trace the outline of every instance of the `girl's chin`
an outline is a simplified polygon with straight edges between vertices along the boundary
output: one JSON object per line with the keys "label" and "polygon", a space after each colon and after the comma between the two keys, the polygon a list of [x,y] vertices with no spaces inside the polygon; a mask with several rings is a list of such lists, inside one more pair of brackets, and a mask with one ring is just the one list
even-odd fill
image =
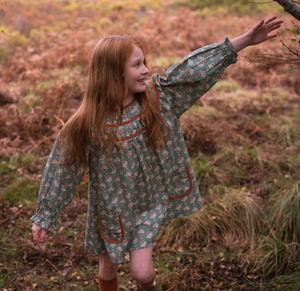
{"label": "girl's chin", "polygon": [[137,86],[133,89],[135,90],[130,90],[128,94],[128,95],[137,93],[141,93],[145,91],[146,87],[146,86],[145,84],[141,85],[143,84],[139,84],[139,86]]}
{"label": "girl's chin", "polygon": [[145,85],[142,86],[141,84],[138,89],[137,87],[137,91],[136,89],[135,93],[139,93],[144,92],[146,87],[145,86]]}

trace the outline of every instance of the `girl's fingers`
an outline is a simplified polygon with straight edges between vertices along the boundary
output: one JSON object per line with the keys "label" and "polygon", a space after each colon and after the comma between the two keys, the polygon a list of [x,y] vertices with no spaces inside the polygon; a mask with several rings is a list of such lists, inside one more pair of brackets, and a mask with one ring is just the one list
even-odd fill
{"label": "girl's fingers", "polygon": [[277,16],[272,16],[274,17],[271,17],[265,20],[266,25],[267,24],[271,22],[276,19],[277,19]]}
{"label": "girl's fingers", "polygon": [[47,230],[42,228],[40,239],[40,242],[44,242],[46,240]]}
{"label": "girl's fingers", "polygon": [[32,228],[33,237],[35,241],[39,241],[39,235],[40,227],[36,224],[34,223],[33,227]]}
{"label": "girl's fingers", "polygon": [[275,21],[277,22],[273,22],[271,25],[270,23],[268,27],[270,28],[274,26],[280,25],[284,22],[282,21]]}
{"label": "girl's fingers", "polygon": [[264,19],[260,20],[260,22],[259,22],[251,29],[256,30],[257,30],[264,24],[264,20],[262,20]]}
{"label": "girl's fingers", "polygon": [[33,237],[35,241],[40,242],[44,242],[46,239],[47,230],[41,227],[35,223],[34,224],[32,228]]}
{"label": "girl's fingers", "polygon": [[276,24],[278,25],[273,25],[269,27],[268,28],[269,33],[270,32],[277,29],[281,27],[281,24]]}
{"label": "girl's fingers", "polygon": [[268,40],[273,38],[277,37],[277,34],[272,34],[274,35],[269,35],[267,38]]}
{"label": "girl's fingers", "polygon": [[281,27],[281,25],[277,25],[273,27],[271,27],[273,28],[269,30],[271,31],[275,30]]}

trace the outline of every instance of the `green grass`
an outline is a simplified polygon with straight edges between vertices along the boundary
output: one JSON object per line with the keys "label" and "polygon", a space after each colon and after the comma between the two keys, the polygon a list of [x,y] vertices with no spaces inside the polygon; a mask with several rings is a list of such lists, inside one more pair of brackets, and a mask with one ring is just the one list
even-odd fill
{"label": "green grass", "polygon": [[7,187],[4,188],[0,197],[0,201],[7,201],[11,204],[14,205],[23,204],[21,205],[31,206],[35,205],[37,198],[37,197],[40,181],[32,180],[31,178],[19,177],[15,177],[10,183]]}
{"label": "green grass", "polygon": [[268,289],[272,290],[272,288],[280,289],[282,291],[293,291],[300,290],[300,270],[296,270],[296,272],[290,275],[286,275],[278,276],[270,281],[266,286],[266,289]]}
{"label": "green grass", "polygon": [[182,57],[180,56],[175,56],[167,57],[163,56],[159,55],[161,56],[156,56],[154,59],[154,64],[157,66],[161,67],[165,67],[167,68],[181,60]]}
{"label": "green grass", "polygon": [[0,26],[0,31],[1,35],[5,40],[5,41],[0,47],[0,61],[2,64],[6,63],[9,58],[13,55],[17,47],[21,47],[26,48],[29,43],[30,40],[18,30],[14,30],[10,27]]}
{"label": "green grass", "polygon": [[37,178],[36,171],[37,173],[42,165],[39,165],[40,160],[34,155],[30,154],[23,156],[19,154],[16,154],[9,159],[4,159],[0,160],[0,174],[3,175],[3,179],[1,183],[0,194],[0,203],[7,201],[13,205],[17,205],[22,204],[29,206],[33,205],[36,201],[37,193],[39,186],[40,179]]}
{"label": "green grass", "polygon": [[[300,290],[299,261],[300,219],[299,215],[300,201],[298,188],[300,165],[299,117],[300,111],[295,95],[272,79],[270,72],[266,72],[270,77],[270,86],[263,87],[258,91],[256,87],[242,86],[248,80],[235,81],[230,77],[217,83],[207,95],[184,115],[202,126],[195,133],[201,142],[201,129],[207,129],[217,148],[204,153],[199,150],[192,159],[193,168],[206,206],[194,215],[174,220],[162,229],[155,247],[154,266],[159,269],[158,290],[167,290],[179,275],[178,290],[189,290],[196,279],[209,289],[234,290],[254,289],[253,282],[272,290]],[[34,212],[44,160],[35,155],[17,155],[8,158],[0,157],[1,192],[0,233],[0,288],[8,289],[13,287],[46,290],[98,290],[96,279],[98,258],[83,252],[85,214],[64,214],[56,232],[50,235],[43,254],[32,241],[29,218]],[[214,14],[217,36],[221,32],[218,26],[221,17],[228,13],[260,16],[261,11],[265,16],[271,8],[282,12],[282,7],[276,4],[254,5],[246,1],[222,0],[182,0],[170,2],[145,0],[137,1],[102,1],[100,5],[92,1],[51,1],[43,1],[44,8],[56,11],[51,5],[57,5],[61,13],[57,16],[70,15],[70,24],[62,19],[48,20],[29,32],[29,38],[38,43],[49,32],[61,32],[77,19],[81,12],[91,15],[89,29],[108,33],[122,31],[135,34],[141,27],[145,27],[154,38],[159,30],[154,21],[148,21],[152,11],[170,4],[166,11],[159,12],[176,16],[179,1],[194,10],[198,21]],[[43,106],[43,100],[51,100],[47,94],[62,85],[70,84],[67,89],[77,90],[77,84],[85,84],[86,67],[82,64],[75,64],[69,67],[57,69],[49,68],[44,70],[37,85],[24,79],[10,85],[10,92],[23,98],[17,103],[19,112],[27,113],[39,106]],[[12,36],[0,50],[4,60],[12,56],[17,46],[27,48],[28,40],[10,28],[3,37]],[[162,70],[180,59],[174,49],[171,54],[162,40],[161,55],[154,54],[149,58],[157,68]],[[129,289],[136,285],[129,275],[129,262],[121,266],[119,274],[120,286]],[[79,187],[73,202],[85,208],[89,183],[84,180]],[[16,0],[24,9],[39,10],[41,4],[31,0],[25,2]],[[226,284],[218,287],[218,274],[223,281],[236,273],[240,276],[231,280],[235,285]],[[85,19],[74,30],[75,34],[89,25]],[[117,20],[121,14],[124,23]],[[257,125],[260,130],[252,134]],[[20,212],[18,217],[14,217],[14,212]],[[229,274],[220,272],[225,269]]]}
{"label": "green grass", "polygon": [[82,181],[78,188],[77,193],[78,196],[76,196],[80,199],[87,199],[88,197],[88,182],[86,181]]}
{"label": "green grass", "polygon": [[229,189],[225,193],[223,197],[205,205],[202,210],[190,216],[176,219],[170,222],[163,230],[160,234],[158,239],[160,245],[167,246],[175,245],[184,247],[195,246],[203,246],[208,244],[215,239],[223,241],[229,247],[234,248],[234,243],[238,242],[239,247],[244,245],[253,246],[256,239],[262,228],[265,217],[261,207],[251,196],[250,193]]}
{"label": "green grass", "polygon": [[299,246],[294,243],[287,243],[278,238],[270,236],[266,237],[262,237],[257,243],[258,245],[254,251],[251,255],[254,260],[252,268],[252,271],[259,274],[265,278],[273,278],[281,274],[288,273],[296,270],[299,265]]}
{"label": "green grass", "polygon": [[[282,156],[275,154],[277,153],[270,152],[267,147],[241,146],[236,148],[228,147],[223,147],[213,158],[213,165],[216,167],[221,168],[225,171],[229,171],[232,175],[232,183],[242,180],[246,179],[255,173],[259,180],[264,178],[265,175],[269,182],[276,178],[282,177],[284,173],[288,174],[289,170],[292,166],[292,161],[288,162],[287,155],[282,154]],[[261,173],[260,178],[256,173]]]}
{"label": "green grass", "polygon": [[12,167],[14,167],[5,160],[0,160],[0,175],[10,173],[12,172]]}
{"label": "green grass", "polygon": [[193,105],[192,109],[185,112],[182,116],[182,117],[193,116],[199,116],[199,115],[203,118],[211,120],[215,120],[219,118],[222,118],[223,116],[222,112],[216,108],[211,106],[202,106],[197,104]]}
{"label": "green grass", "polygon": [[287,174],[295,178],[293,179],[298,179],[299,175],[300,163],[300,158],[299,154],[292,153],[287,156],[287,162],[286,162],[288,166],[288,172]]}
{"label": "green grass", "polygon": [[210,160],[210,158],[204,155],[199,155],[199,157],[193,160],[192,164],[195,175],[196,176],[200,191],[201,191],[202,195],[206,193],[211,186],[212,185],[220,185],[218,184],[226,185],[227,177],[226,173],[220,168],[213,165],[213,164]]}
{"label": "green grass", "polygon": [[268,202],[269,208],[269,223],[271,231],[279,238],[281,238],[284,242],[289,243],[300,243],[300,197],[299,186],[300,182],[299,181],[289,187],[287,185],[275,193],[275,195],[271,196]]}
{"label": "green grass", "polygon": [[215,84],[213,88],[212,88],[210,92],[213,94],[214,93],[218,93],[223,92],[221,93],[228,92],[237,92],[237,91],[242,89],[240,85],[235,81],[233,80],[227,79],[225,80],[221,80]]}
{"label": "green grass", "polygon": [[270,124],[271,128],[269,132],[269,133],[277,143],[279,143],[286,147],[294,146],[298,146],[300,145],[299,138],[300,131],[297,125],[297,121],[287,116],[282,115],[273,120]]}
{"label": "green grass", "polygon": [[42,82],[37,86],[37,90],[38,89],[46,90],[49,89],[49,82],[45,81],[46,82]]}
{"label": "green grass", "polygon": [[25,113],[32,111],[32,108],[34,108],[41,105],[41,98],[33,93],[34,92],[29,92],[29,94],[23,98],[18,108],[18,111],[21,113]]}
{"label": "green grass", "polygon": [[238,1],[232,0],[206,0],[202,1],[198,0],[177,0],[176,3],[185,5],[194,9],[198,9],[199,16],[204,16],[208,15],[213,11],[223,11],[227,13],[234,14],[238,13],[244,15],[242,14],[247,14],[251,15],[259,13],[267,13],[271,11],[274,12],[275,10],[280,11],[283,9],[278,5],[262,4],[256,4],[251,3],[247,0],[242,0]]}
{"label": "green grass", "polygon": [[2,274],[2,282],[3,286],[4,286],[17,279],[18,276],[16,270],[20,268],[21,269],[25,267],[24,258],[22,259],[19,258],[20,253],[25,247],[20,243],[19,239],[21,238],[27,241],[28,237],[28,231],[25,230],[15,225],[11,225],[10,229],[6,230],[0,230],[0,238],[1,236],[0,245],[0,253],[1,261],[0,270]]}
{"label": "green grass", "polygon": [[31,164],[36,161],[37,157],[37,156],[31,154],[27,155],[24,156],[18,153],[9,158],[10,159],[6,159],[8,158],[0,160],[3,170],[7,168],[12,169],[20,168],[25,167]]}
{"label": "green grass", "polygon": [[294,118],[298,119],[300,115],[300,108],[298,108],[290,112],[289,116],[292,118]]}

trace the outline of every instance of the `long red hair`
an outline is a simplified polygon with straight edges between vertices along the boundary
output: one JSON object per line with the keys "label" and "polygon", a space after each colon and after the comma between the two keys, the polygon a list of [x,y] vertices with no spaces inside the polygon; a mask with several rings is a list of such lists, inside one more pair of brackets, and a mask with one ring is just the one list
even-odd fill
{"label": "long red hair", "polygon": [[[87,86],[82,103],[77,111],[64,126],[60,133],[60,141],[62,141],[65,151],[63,164],[71,164],[76,161],[81,165],[88,165],[86,154],[87,143],[90,141],[92,129],[100,133],[105,142],[104,146],[110,153],[109,139],[120,148],[124,149],[124,147],[118,139],[117,132],[118,125],[122,122],[122,116],[124,108],[123,101],[127,94],[127,84],[125,80],[125,75],[128,65],[128,61],[133,51],[134,46],[139,47],[144,52],[142,45],[132,37],[126,36],[110,36],[101,39],[95,47],[90,61]],[[160,112],[159,105],[156,99],[146,89],[145,92],[135,94],[135,98],[139,101],[142,107],[141,120],[145,126],[149,146],[153,149],[161,149],[165,145],[163,132],[166,127],[166,123]],[[117,114],[116,127],[107,128],[105,125],[108,119],[113,114]],[[147,62],[145,57],[144,63],[147,68]]]}

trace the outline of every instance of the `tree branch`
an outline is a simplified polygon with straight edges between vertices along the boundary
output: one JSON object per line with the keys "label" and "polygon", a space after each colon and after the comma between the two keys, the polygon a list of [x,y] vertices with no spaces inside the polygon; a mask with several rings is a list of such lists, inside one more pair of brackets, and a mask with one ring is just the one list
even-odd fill
{"label": "tree branch", "polygon": [[298,3],[298,1],[288,0],[273,0],[275,1],[284,8],[285,11],[290,14],[298,20],[300,21],[300,7],[295,4],[296,3]]}

